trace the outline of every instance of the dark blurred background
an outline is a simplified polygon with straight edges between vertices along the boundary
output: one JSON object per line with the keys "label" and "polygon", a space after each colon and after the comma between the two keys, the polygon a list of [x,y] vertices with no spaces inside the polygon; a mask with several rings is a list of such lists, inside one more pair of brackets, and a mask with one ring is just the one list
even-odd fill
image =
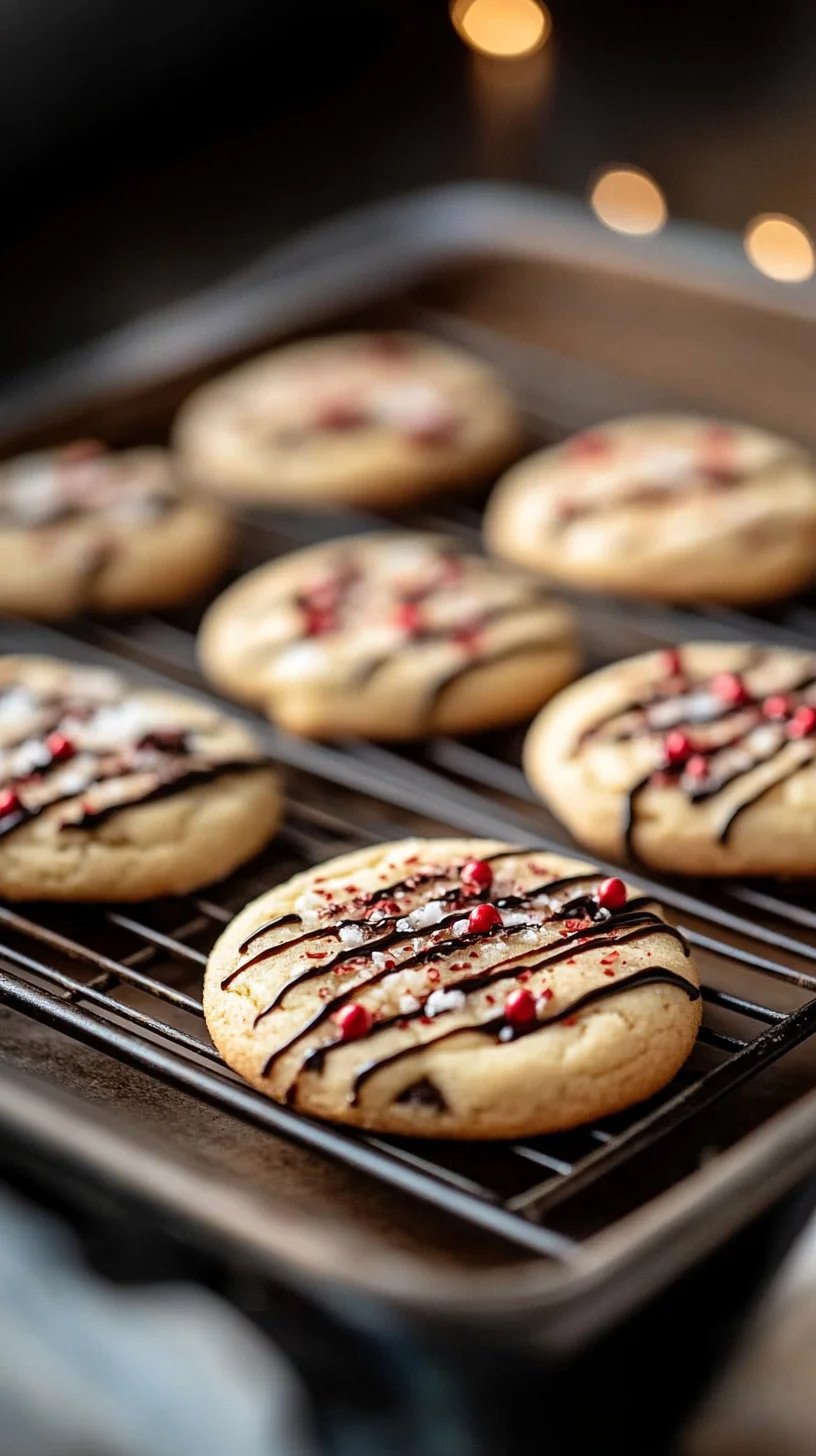
{"label": "dark blurred background", "polygon": [[361,202],[452,179],[503,177],[583,195],[595,169],[614,161],[641,166],[658,179],[673,215],[738,229],[755,213],[783,211],[816,232],[814,89],[816,5],[809,0],[598,0],[549,0],[554,32],[543,56],[511,63],[475,56],[454,32],[445,0],[112,0],[2,0],[0,63],[0,163],[4,201],[0,273],[0,377],[4,378],[89,335],[212,281],[297,227]]}

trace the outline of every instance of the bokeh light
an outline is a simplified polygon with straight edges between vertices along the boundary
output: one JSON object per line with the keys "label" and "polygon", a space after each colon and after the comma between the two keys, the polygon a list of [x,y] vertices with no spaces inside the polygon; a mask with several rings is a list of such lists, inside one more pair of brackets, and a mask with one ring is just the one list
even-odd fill
{"label": "bokeh light", "polygon": [[517,58],[529,55],[540,49],[548,39],[552,28],[551,16],[546,6],[537,0],[453,0],[450,9],[451,19],[459,35],[474,50],[493,57]]}
{"label": "bokeh light", "polygon": [[647,235],[658,231],[666,224],[667,208],[665,197],[657,184],[646,172],[636,168],[613,167],[598,175],[591,187],[589,199],[596,216],[606,226],[621,233]]}
{"label": "bokeh light", "polygon": [[759,271],[776,281],[793,282],[805,281],[813,275],[816,264],[813,244],[806,230],[792,218],[777,214],[764,214],[751,220],[745,230],[744,245],[748,258]]}

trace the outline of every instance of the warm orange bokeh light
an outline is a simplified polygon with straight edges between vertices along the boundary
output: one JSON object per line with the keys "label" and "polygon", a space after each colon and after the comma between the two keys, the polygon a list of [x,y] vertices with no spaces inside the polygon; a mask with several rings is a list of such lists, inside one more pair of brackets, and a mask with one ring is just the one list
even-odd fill
{"label": "warm orange bokeh light", "polygon": [[774,280],[788,282],[801,282],[811,277],[816,267],[813,244],[805,229],[792,218],[776,214],[765,214],[752,219],[745,230],[744,245],[748,258],[759,271]]}
{"label": "warm orange bokeh light", "polygon": [[590,190],[590,203],[598,219],[611,229],[624,233],[645,235],[659,231],[667,220],[667,205],[661,189],[651,177],[640,169],[618,167],[607,170],[597,177]]}
{"label": "warm orange bokeh light", "polygon": [[548,38],[552,27],[551,18],[546,6],[537,0],[454,0],[450,8],[451,19],[459,35],[472,49],[491,56],[509,58],[527,56],[540,49]]}

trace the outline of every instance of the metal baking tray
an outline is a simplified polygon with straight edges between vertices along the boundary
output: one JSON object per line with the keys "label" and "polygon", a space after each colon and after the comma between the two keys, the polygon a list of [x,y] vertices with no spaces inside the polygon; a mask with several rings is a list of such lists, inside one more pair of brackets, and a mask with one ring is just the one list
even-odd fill
{"label": "metal baking tray", "polygon": [[[652,882],[694,945],[705,983],[705,1025],[696,1051],[673,1085],[648,1104],[574,1133],[507,1144],[463,1147],[362,1135],[317,1123],[262,1097],[227,1070],[206,1040],[199,990],[207,951],[223,924],[249,898],[297,869],[354,846],[415,831],[498,835],[555,848],[571,842],[527,791],[518,763],[519,733],[493,734],[466,743],[443,739],[404,751],[356,742],[328,747],[290,738],[244,712],[289,774],[289,811],[283,834],[263,857],[222,885],[183,900],[120,909],[0,905],[0,1001],[3,1011],[0,1126],[158,1202],[293,1281],[439,1318],[462,1318],[525,1332],[560,1349],[587,1338],[712,1250],[816,1166],[816,914],[797,886]],[[602,231],[577,204],[501,188],[463,187],[384,205],[328,226],[273,254],[222,287],[86,347],[0,397],[0,431],[6,452],[91,431],[118,445],[165,438],[173,412],[192,384],[271,341],[339,324],[413,325],[461,340],[502,367],[522,399],[531,445],[628,409],[685,405],[755,419],[816,444],[801,362],[816,331],[816,292],[788,295],[754,277],[734,241],[673,225],[660,238],[633,245]],[[125,664],[132,676],[206,692],[193,655],[200,603],[165,617],[70,622],[61,630],[10,622],[0,624],[0,648]],[[662,608],[577,597],[590,665],[689,636],[745,636],[810,644],[814,610],[805,598],[763,614]],[[383,524],[369,512],[246,511],[242,567],[308,540]],[[478,538],[478,500],[464,496],[427,501],[394,519]],[[773,388],[758,389],[754,350],[773,365]],[[55,1102],[46,1082],[85,1096],[82,1104]],[[90,1104],[105,1105],[101,1127]]]}

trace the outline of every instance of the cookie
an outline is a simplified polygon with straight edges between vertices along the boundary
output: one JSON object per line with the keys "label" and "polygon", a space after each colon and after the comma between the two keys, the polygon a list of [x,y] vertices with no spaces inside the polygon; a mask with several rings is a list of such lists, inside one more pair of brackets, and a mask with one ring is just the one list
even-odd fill
{"label": "cookie", "polygon": [[240,725],[205,704],[162,691],[134,690],[116,674],[39,657],[0,658],[0,896],[12,899],[131,901],[186,892],[221,878],[259,851],[276,829],[282,800],[276,773],[265,763],[252,736]]}
{"label": "cookie", "polygon": [[581,589],[676,602],[748,603],[776,599],[800,588],[816,576],[816,466],[805,449],[758,429],[680,416],[656,416],[615,421],[533,455],[510,470],[498,483],[488,504],[484,536],[491,552]]}
{"label": "cookie", "polygon": [[619,858],[627,854],[648,867],[697,875],[816,875],[816,654],[742,644],[700,643],[615,663],[564,691],[539,715],[528,735],[524,755],[527,777],[577,838],[601,856]]}
{"label": "cookie", "polygon": [[480,558],[462,554],[456,543],[439,536],[393,532],[348,538],[303,550],[262,566],[230,587],[206,613],[198,647],[204,672],[225,694],[261,707],[275,723],[293,732],[327,739],[351,735],[384,739],[410,739],[440,732],[461,733],[525,719],[576,673],[579,661],[571,613],[544,593],[539,583]]}
{"label": "cookie", "polygon": [[699,979],[682,935],[666,923],[654,902],[585,863],[494,841],[412,839],[348,854],[281,884],[246,907],[220,937],[210,957],[204,984],[204,1009],[211,1037],[229,1065],[265,1094],[311,1114],[384,1132],[470,1139],[525,1136],[564,1129],[613,1113],[650,1095],[670,1081],[693,1047],[700,1020]]}
{"label": "cookie", "polygon": [[185,600],[216,579],[227,562],[233,534],[225,518],[213,508],[182,496],[171,457],[163,450],[148,448],[109,453],[98,441],[85,440],[48,452],[24,455],[0,464],[0,612],[42,619],[60,619],[81,611],[127,611],[168,606]]}
{"label": "cookie", "polygon": [[356,333],[300,342],[266,354],[199,388],[182,407],[174,431],[174,442],[191,477],[212,491],[247,500],[395,506],[440,487],[466,483],[505,465],[520,446],[517,410],[500,380],[486,364],[451,346],[413,333]]}

